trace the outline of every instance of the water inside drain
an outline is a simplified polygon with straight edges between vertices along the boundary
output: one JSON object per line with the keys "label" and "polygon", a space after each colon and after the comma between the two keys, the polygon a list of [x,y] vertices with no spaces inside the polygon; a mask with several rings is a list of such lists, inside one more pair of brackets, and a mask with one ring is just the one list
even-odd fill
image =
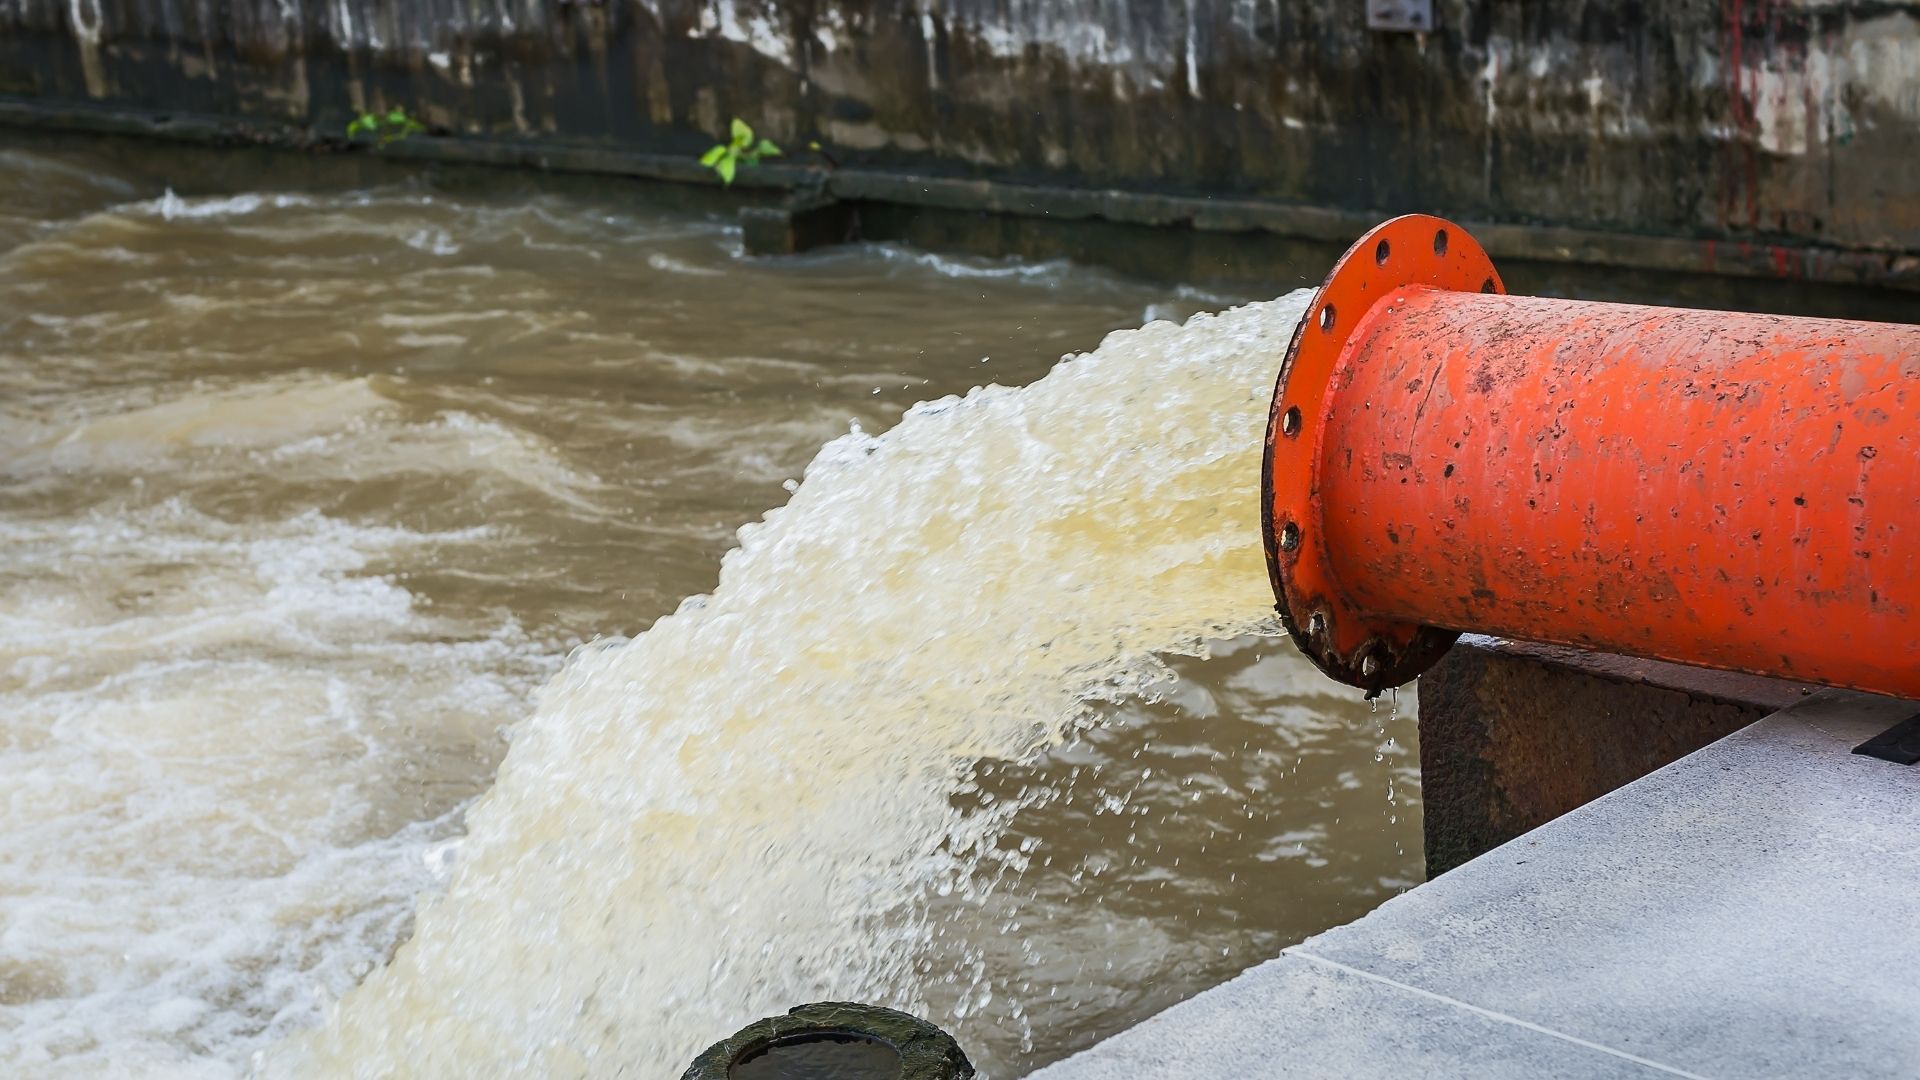
{"label": "water inside drain", "polygon": [[885,1042],[855,1033],[830,1032],[798,1035],[777,1040],[742,1057],[729,1069],[729,1080],[900,1080],[903,1062],[898,1051]]}

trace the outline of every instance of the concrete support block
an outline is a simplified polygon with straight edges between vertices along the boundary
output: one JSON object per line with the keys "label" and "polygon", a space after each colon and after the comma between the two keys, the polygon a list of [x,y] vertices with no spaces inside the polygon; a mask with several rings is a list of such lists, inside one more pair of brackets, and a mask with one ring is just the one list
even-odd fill
{"label": "concrete support block", "polygon": [[821,194],[798,193],[776,205],[749,207],[739,211],[745,252],[750,255],[791,255],[826,246],[854,241],[859,238],[859,220],[855,205]]}
{"label": "concrete support block", "polygon": [[1419,722],[1427,872],[1433,878],[1802,698],[1809,688],[1782,681],[1653,661],[1467,636],[1419,681]]}

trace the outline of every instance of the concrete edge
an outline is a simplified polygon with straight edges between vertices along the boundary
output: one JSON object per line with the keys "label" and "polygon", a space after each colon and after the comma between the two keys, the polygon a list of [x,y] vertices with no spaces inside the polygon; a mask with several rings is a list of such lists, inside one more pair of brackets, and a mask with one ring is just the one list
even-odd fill
{"label": "concrete edge", "polygon": [[[1338,210],[1274,201],[1044,186],[883,170],[770,164],[741,172],[735,186],[764,191],[817,190],[842,200],[1070,221],[1089,220],[1216,233],[1252,233],[1343,245],[1395,212]],[[129,110],[0,95],[0,126],[137,136],[219,145],[267,145],[314,151],[375,153],[400,160],[459,163],[623,176],[662,182],[716,186],[715,178],[692,158],[598,146],[462,135],[417,137],[374,151],[290,122]],[[1496,259],[1795,282],[1862,286],[1920,293],[1920,252],[1808,245],[1783,239],[1686,237],[1507,222],[1481,222],[1461,221]]]}
{"label": "concrete edge", "polygon": [[[1697,959],[1675,950],[1677,969],[1652,971],[1627,995],[1615,1028],[1565,1023],[1597,1000],[1613,1001],[1607,981],[1566,963],[1565,948],[1449,979],[1428,979],[1421,965],[1460,971],[1451,954],[1423,952],[1429,939],[1497,932],[1525,941],[1543,935],[1606,950],[1608,927],[1636,933],[1635,907],[1614,907],[1586,924],[1564,918],[1568,903],[1581,904],[1591,883],[1566,884],[1528,919],[1479,917],[1477,885],[1491,884],[1533,904],[1542,859],[1532,840],[1518,837],[1478,864],[1479,879],[1464,877],[1419,886],[1351,922],[1295,944],[1224,982],[1034,1073],[1034,1080],[1173,1080],[1189,1076],[1547,1076],[1866,1075],[1861,1059],[1883,1065],[1873,1075],[1909,1075],[1901,1060],[1875,1055],[1876,1046],[1899,1043],[1900,1022],[1869,1024],[1879,1039],[1837,1048],[1834,1029],[1782,1026],[1779,1039],[1788,1052],[1766,1041],[1749,1057],[1716,1069],[1674,1054],[1698,1029],[1656,1005],[1678,993],[1699,1004],[1698,1022],[1719,1022],[1715,979],[1753,985],[1752,958],[1772,950],[1735,950],[1710,939]],[[1691,784],[1744,785],[1775,812],[1796,816],[1803,804],[1762,775],[1743,777],[1742,756],[1770,750],[1816,754],[1829,765],[1844,763],[1854,745],[1920,710],[1920,702],[1825,688],[1584,806],[1554,829],[1597,830],[1624,847],[1595,873],[1610,875],[1642,865],[1634,844],[1660,843],[1670,830],[1690,827],[1694,810],[1673,789]],[[1802,910],[1768,870],[1833,830],[1819,819],[1772,850],[1765,834],[1746,847],[1718,836],[1727,826],[1707,815],[1695,842],[1738,853],[1753,848],[1759,861],[1744,892],[1719,893],[1694,881],[1691,894],[1672,893],[1675,867],[1652,864],[1637,888],[1689,911],[1683,938],[1702,920],[1721,920],[1732,942],[1752,932],[1741,905],[1784,889],[1768,911],[1776,919],[1822,918],[1830,909],[1816,903]],[[1809,1015],[1885,1014],[1887,985],[1901,986],[1905,960],[1896,954],[1876,969],[1881,994],[1847,1002],[1826,988]],[[1831,770],[1823,782],[1835,796],[1824,812],[1849,824],[1862,806]],[[1875,922],[1896,939],[1901,924],[1870,894],[1846,915]],[[1841,867],[1874,866],[1877,836],[1841,853]],[[1828,868],[1815,873],[1829,901],[1858,885]],[[1510,977],[1535,980],[1512,994],[1484,996],[1476,986]],[[1825,1061],[1799,1070],[1793,1050],[1811,1048],[1822,1039]],[[1886,780],[1911,787],[1908,767],[1887,764]],[[1566,848],[1568,833],[1560,832],[1560,867],[1590,848]],[[1907,871],[1890,866],[1882,888],[1897,890]],[[1792,996],[1791,966],[1779,970],[1776,991]],[[1621,824],[1650,809],[1656,815],[1629,829]],[[1873,948],[1835,961],[1860,965]],[[1765,1010],[1750,1009],[1753,1024],[1770,1023]],[[1751,827],[1766,832],[1764,813]]]}

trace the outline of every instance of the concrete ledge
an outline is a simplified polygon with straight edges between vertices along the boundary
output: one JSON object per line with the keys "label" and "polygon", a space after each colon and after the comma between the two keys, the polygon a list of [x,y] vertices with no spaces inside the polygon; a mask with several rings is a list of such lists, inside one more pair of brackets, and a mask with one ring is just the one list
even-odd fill
{"label": "concrete ledge", "polygon": [[746,207],[739,211],[743,248],[748,255],[788,255],[857,240],[859,232],[858,214],[854,204],[841,202],[820,194],[797,191],[776,205]]}
{"label": "concrete ledge", "polygon": [[[839,201],[1061,222],[1091,222],[1227,236],[1265,236],[1329,247],[1334,255],[1367,229],[1408,206],[1359,211],[1262,200],[1139,191],[1040,186],[989,179],[921,174],[873,168],[830,168],[772,162],[740,173],[734,186],[744,192],[816,191]],[[690,157],[639,151],[601,144],[468,135],[424,136],[397,142],[377,151],[293,123],[102,107],[0,95],[0,125],[46,130],[146,136],[214,145],[272,145],[304,150],[373,153],[403,161],[459,163],[621,176],[680,184],[718,186],[713,174]],[[1826,247],[1791,241],[1716,242],[1708,238],[1607,231],[1506,222],[1462,221],[1515,281],[1516,264],[1652,271],[1799,286],[1862,286],[1908,294],[1920,290],[1920,251]],[[1761,306],[1829,310],[1837,303],[1783,301]],[[1316,281],[1331,257],[1314,256],[1320,267],[1304,279]]]}
{"label": "concrete ledge", "polygon": [[1030,1080],[1256,1080],[1271,1077],[1337,1078],[1378,1077],[1413,1080],[1435,1077],[1547,1077],[1636,1078],[1656,1075],[1600,1048],[1583,1045],[1502,1017],[1305,954],[1290,952],[1067,1061],[1032,1074]]}
{"label": "concrete ledge", "polygon": [[1920,1075],[1920,999],[1913,976],[1920,963],[1920,770],[1853,754],[1853,746],[1920,710],[1920,704],[1825,690],[1386,904],[1353,924],[1323,934],[1080,1055],[1035,1073],[1034,1080],[1185,1080],[1196,1077],[1811,1077],[1902,1078]]}

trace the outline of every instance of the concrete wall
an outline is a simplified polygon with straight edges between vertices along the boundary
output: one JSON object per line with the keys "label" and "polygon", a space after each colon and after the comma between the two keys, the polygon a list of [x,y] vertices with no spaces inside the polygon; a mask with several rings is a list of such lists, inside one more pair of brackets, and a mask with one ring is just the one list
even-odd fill
{"label": "concrete wall", "polygon": [[1852,261],[1849,280],[1920,281],[1920,0],[1435,0],[1437,31],[1426,35],[1368,31],[1363,0],[0,0],[0,96],[41,106],[87,105],[249,119],[336,135],[355,108],[400,104],[450,132],[694,155],[736,114],[793,148],[819,138],[843,166],[1029,183],[1263,200],[1372,213],[1421,209],[1475,222],[1540,222],[1605,234],[1656,235],[1693,245],[1692,269],[1757,259],[1784,277],[1833,278],[1827,263]]}

